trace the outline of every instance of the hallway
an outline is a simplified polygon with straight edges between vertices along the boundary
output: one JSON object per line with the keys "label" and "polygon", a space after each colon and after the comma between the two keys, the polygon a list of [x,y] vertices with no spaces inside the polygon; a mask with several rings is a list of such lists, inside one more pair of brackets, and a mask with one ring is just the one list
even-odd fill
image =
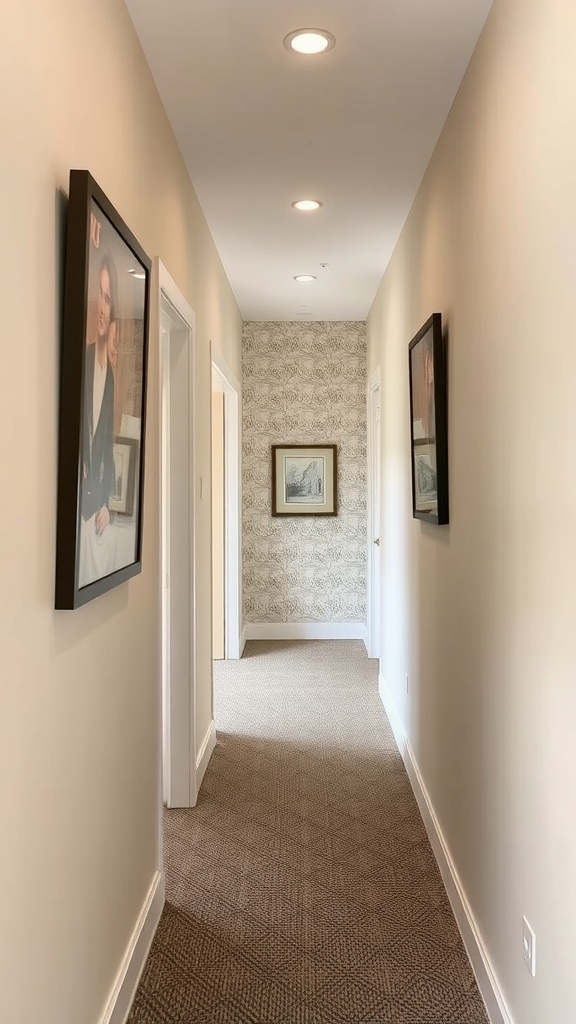
{"label": "hallway", "polygon": [[129,1024],[424,1024],[485,1024],[487,1019],[407,777],[377,693],[377,662],[368,660],[360,641],[249,642],[241,661],[215,664],[215,715],[219,738],[195,809],[166,812],[167,901],[129,1019]]}

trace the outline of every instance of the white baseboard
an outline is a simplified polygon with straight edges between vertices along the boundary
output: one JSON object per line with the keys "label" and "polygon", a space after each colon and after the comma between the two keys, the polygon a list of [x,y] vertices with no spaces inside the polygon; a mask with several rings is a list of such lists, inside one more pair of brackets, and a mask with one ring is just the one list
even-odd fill
{"label": "white baseboard", "polygon": [[246,633],[246,627],[244,627],[240,636],[239,651],[239,657],[241,658],[243,654],[246,643],[247,638]]}
{"label": "white baseboard", "polygon": [[99,1024],[124,1024],[128,1016],[140,977],[148,955],[160,918],[165,901],[164,886],[164,876],[160,871],[156,871],[133,932]]}
{"label": "white baseboard", "polygon": [[379,654],[375,655],[371,653],[370,644],[368,634],[368,630],[366,626],[366,632],[363,638],[366,651],[368,658],[376,660],[379,660]]}
{"label": "white baseboard", "polygon": [[381,674],[379,680],[379,692],[410,780],[431,845],[437,861],[456,920],[490,1019],[491,1024],[514,1024],[511,1014],[507,1006],[455,865],[435,812],[392,694]]}
{"label": "white baseboard", "polygon": [[252,640],[333,639],[358,639],[366,641],[367,628],[365,623],[353,622],[335,622],[269,623],[247,623],[244,628],[245,640]]}
{"label": "white baseboard", "polygon": [[216,744],[216,729],[214,720],[211,721],[197,756],[196,763],[196,791],[199,792],[205,772]]}

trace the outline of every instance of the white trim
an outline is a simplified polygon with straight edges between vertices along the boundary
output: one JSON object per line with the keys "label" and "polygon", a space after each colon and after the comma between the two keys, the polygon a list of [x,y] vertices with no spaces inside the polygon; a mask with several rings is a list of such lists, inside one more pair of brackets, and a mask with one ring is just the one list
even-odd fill
{"label": "white trim", "polygon": [[495,972],[445,838],[417,763],[393,696],[382,675],[379,675],[379,693],[385,709],[401,755],[434,853],[445,885],[446,891],[488,1013],[491,1024],[514,1024],[512,1016],[507,1006]]}
{"label": "white trim", "polygon": [[228,365],[226,361],[212,343],[211,350],[211,360],[215,365],[221,376],[233,387],[236,392],[241,393],[241,385],[234,373]]}
{"label": "white trim", "polygon": [[216,382],[224,392],[224,446],[225,498],[225,646],[224,651],[226,659],[237,659],[241,657],[240,623],[241,617],[241,581],[242,577],[241,554],[242,548],[241,525],[241,426],[240,422],[241,386],[234,374],[212,343],[211,352],[213,387]]}
{"label": "white trim", "polygon": [[372,658],[380,658],[380,637],[373,636],[373,619],[376,612],[373,608],[374,598],[374,560],[373,539],[377,528],[378,532],[376,536],[380,534],[380,524],[375,523],[373,476],[374,453],[380,451],[380,445],[376,443],[373,426],[373,406],[375,393],[380,392],[381,380],[381,372],[379,366],[368,378],[366,395],[367,411],[367,483],[366,491],[367,501],[367,593],[366,611],[367,633],[366,644],[368,656]]}
{"label": "white trim", "polygon": [[[159,369],[159,408],[164,418],[163,388],[169,365],[162,341],[162,295],[186,324],[188,353],[188,413],[189,477],[188,484],[189,520],[188,552],[189,568],[190,627],[188,636],[181,639],[188,644],[189,680],[186,694],[178,690],[178,704],[171,689],[170,671],[166,674],[167,659],[170,648],[168,579],[172,568],[168,561],[169,523],[165,500],[170,491],[169,471],[166,479],[167,440],[166,423],[162,423],[162,434],[159,453],[160,461],[159,471],[162,485],[159,489],[160,515],[160,604],[161,608],[163,717],[164,742],[163,771],[164,775],[163,796],[169,806],[194,806],[197,792],[195,731],[196,713],[197,644],[196,555],[196,527],[197,523],[195,473],[195,418],[197,414],[197,403],[195,399],[195,314],[159,258],[154,258],[154,300],[157,304],[157,342],[161,358]],[[176,746],[172,732],[172,724],[179,721],[184,708],[188,731],[186,743],[180,738]],[[159,812],[159,828],[161,829],[162,807],[160,803]],[[176,331],[174,337],[181,333]]]}
{"label": "white trim", "polygon": [[[155,879],[161,890],[163,906],[165,884],[164,857],[163,809],[165,780],[164,775],[165,727],[163,672],[164,651],[163,646],[163,627],[162,604],[161,598],[159,602],[160,618],[158,626],[160,634],[160,661],[158,665],[157,704],[157,722],[158,726],[157,739],[156,816],[156,873],[160,878],[159,882]],[[162,335],[160,289],[160,262],[158,258],[153,258],[152,265],[150,303],[150,325],[156,324],[158,333],[156,340],[157,350],[160,364],[161,343]],[[162,378],[162,366],[158,365],[158,376]],[[160,516],[162,513],[162,499],[160,498]]]}
{"label": "white trim", "polygon": [[302,623],[247,623],[244,628],[243,634],[246,640],[308,639],[358,639],[366,641],[366,624],[359,622],[306,622]]}
{"label": "white trim", "polygon": [[196,792],[198,793],[207,767],[216,744],[216,729],[214,720],[211,720],[207,731],[198,753],[196,761]]}
{"label": "white trim", "polygon": [[394,736],[399,752],[404,760],[406,759],[406,749],[408,742],[407,735],[391,692],[387,685],[381,672],[380,671],[378,679],[378,692],[393,732]]}
{"label": "white trim", "polygon": [[165,899],[163,876],[160,871],[156,871],[131,937],[99,1024],[124,1024],[128,1016],[135,994],[161,915]]}

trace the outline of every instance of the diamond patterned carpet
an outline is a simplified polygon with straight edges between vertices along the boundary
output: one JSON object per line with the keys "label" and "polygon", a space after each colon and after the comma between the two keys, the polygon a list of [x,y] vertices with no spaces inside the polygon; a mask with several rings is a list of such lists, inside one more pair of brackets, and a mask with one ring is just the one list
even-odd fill
{"label": "diamond patterned carpet", "polygon": [[167,903],[130,1013],[129,1024],[484,1024],[488,1022],[402,762],[377,693],[376,662],[367,660],[362,643],[354,641],[250,642],[241,661],[215,663],[215,711],[218,739],[195,809],[166,811]]}

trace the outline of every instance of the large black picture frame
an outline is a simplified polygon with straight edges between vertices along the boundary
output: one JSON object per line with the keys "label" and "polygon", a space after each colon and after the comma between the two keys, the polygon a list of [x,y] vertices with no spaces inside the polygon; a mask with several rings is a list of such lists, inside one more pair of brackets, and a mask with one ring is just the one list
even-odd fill
{"label": "large black picture frame", "polygon": [[441,313],[433,313],[409,344],[410,427],[411,437],[412,517],[437,525],[446,525],[449,521],[447,425],[446,378],[446,365]]}
{"label": "large black picture frame", "polygon": [[[57,610],[78,608],[141,572],[147,375],[151,261],[98,184],[86,170],[70,170],[60,379],[59,452],[55,603]],[[132,452],[134,480],[130,503],[125,505],[122,516],[115,511],[112,497],[118,487],[117,470],[119,444]]]}

